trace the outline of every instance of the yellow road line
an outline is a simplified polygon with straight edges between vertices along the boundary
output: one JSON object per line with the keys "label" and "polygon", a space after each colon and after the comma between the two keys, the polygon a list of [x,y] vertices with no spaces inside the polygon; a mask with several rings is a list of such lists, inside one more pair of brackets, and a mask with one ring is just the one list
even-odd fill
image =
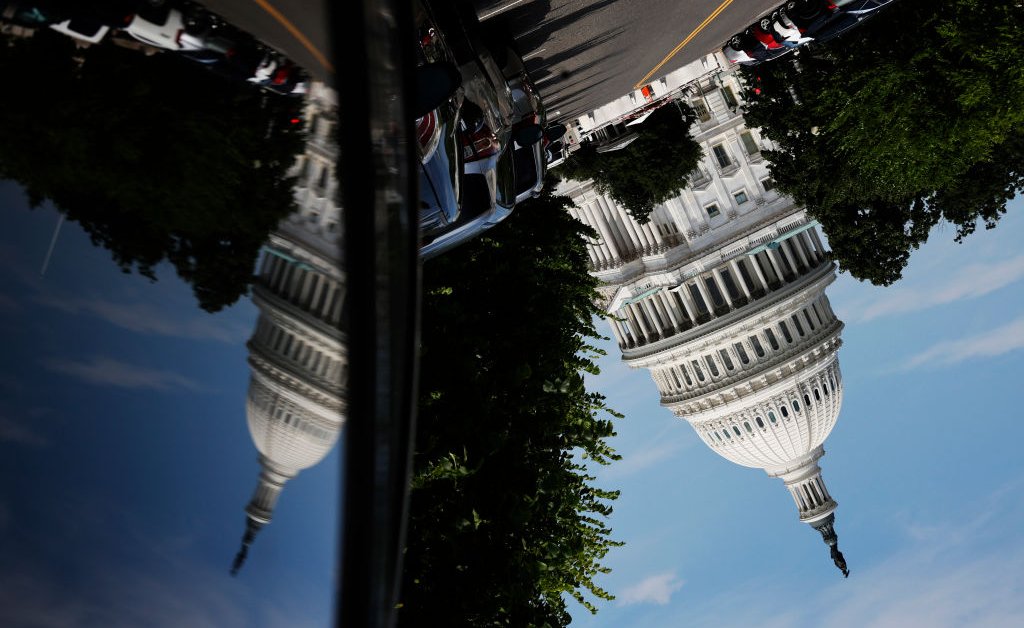
{"label": "yellow road line", "polygon": [[253,1],[289,31],[316,59],[327,71],[333,73],[334,69],[331,63],[326,57],[288,18],[266,0],[255,0]]}
{"label": "yellow road line", "polygon": [[644,85],[651,77],[709,24],[734,1],[732,0],[725,0],[699,25],[680,43],[656,66],[634,85],[633,89],[638,89]]}

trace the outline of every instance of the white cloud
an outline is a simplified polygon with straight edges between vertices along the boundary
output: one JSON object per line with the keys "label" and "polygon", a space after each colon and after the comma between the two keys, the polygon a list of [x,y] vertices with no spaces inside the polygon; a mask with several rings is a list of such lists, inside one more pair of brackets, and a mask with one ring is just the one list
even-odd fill
{"label": "white cloud", "polygon": [[1024,255],[988,264],[973,264],[965,266],[951,276],[940,275],[938,281],[927,286],[915,287],[898,285],[881,292],[878,298],[851,310],[851,317],[860,321],[867,321],[882,317],[918,311],[953,302],[981,297],[1018,281],[1024,278]]}
{"label": "white cloud", "polygon": [[977,335],[957,340],[940,342],[910,358],[904,362],[902,369],[907,370],[923,366],[949,366],[972,358],[993,357],[1024,348],[1024,316],[1005,325]]}
{"label": "white cloud", "polygon": [[675,572],[670,571],[650,576],[639,582],[624,589],[618,597],[619,605],[643,604],[641,603],[664,605],[668,604],[673,593],[681,588],[684,582],[678,578]]}
{"label": "white cloud", "polygon": [[198,382],[177,373],[135,365],[104,357],[95,357],[90,361],[79,361],[57,358],[42,360],[43,366],[55,372],[70,376],[93,384],[106,385],[124,388],[166,391],[177,388],[199,391],[204,389]]}
{"label": "white cloud", "polygon": [[49,295],[38,295],[33,299],[39,304],[74,314],[85,313],[96,317],[113,325],[133,332],[188,339],[211,340],[235,344],[244,340],[249,330],[240,322],[229,324],[219,317],[205,313],[197,315],[193,312],[184,316],[179,312],[144,302],[126,303],[97,298],[65,298]]}

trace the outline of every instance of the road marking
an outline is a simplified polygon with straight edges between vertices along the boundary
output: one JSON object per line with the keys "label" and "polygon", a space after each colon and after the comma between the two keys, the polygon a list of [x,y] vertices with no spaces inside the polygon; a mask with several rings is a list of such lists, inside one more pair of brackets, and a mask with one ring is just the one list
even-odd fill
{"label": "road marking", "polygon": [[304,46],[328,72],[334,73],[334,68],[328,59],[288,18],[266,0],[252,0],[272,17],[288,30],[298,42]]}
{"label": "road marking", "polygon": [[546,48],[541,48],[541,49],[531,52],[521,58],[525,61],[530,59],[546,51]]}
{"label": "road marking", "polygon": [[509,9],[523,2],[525,0],[515,0],[507,4],[484,15],[478,17],[479,21],[483,21],[508,10]]}
{"label": "road marking", "polygon": [[724,0],[719,6],[678,45],[656,66],[634,85],[633,89],[639,89],[664,65],[695,37],[723,11],[734,1],[732,0]]}

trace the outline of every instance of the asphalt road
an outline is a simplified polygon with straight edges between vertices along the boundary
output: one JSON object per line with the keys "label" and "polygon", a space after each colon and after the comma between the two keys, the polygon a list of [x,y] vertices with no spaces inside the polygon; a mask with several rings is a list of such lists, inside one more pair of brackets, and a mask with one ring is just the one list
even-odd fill
{"label": "asphalt road", "polygon": [[[630,92],[641,81],[648,83],[722,46],[730,36],[781,4],[783,0],[521,0],[474,0],[479,15],[514,37],[549,111],[559,111],[558,119],[571,119]],[[703,28],[646,80],[646,76],[703,23]],[[500,11],[495,17],[486,17],[496,11]],[[502,7],[515,4],[503,12]]]}
{"label": "asphalt road", "polygon": [[[559,111],[558,119],[570,119],[628,93],[640,82],[650,82],[720,47],[730,36],[780,4],[783,0],[472,0],[484,24],[512,36],[539,88],[549,112]],[[325,0],[202,0],[205,5],[299,63],[319,79],[334,83],[333,60],[330,56]]]}

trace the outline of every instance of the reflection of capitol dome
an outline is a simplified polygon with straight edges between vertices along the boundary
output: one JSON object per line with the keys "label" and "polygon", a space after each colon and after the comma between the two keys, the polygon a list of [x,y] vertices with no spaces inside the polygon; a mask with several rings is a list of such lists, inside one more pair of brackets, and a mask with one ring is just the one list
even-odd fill
{"label": "reflection of capitol dome", "polygon": [[835,279],[835,268],[812,220],[774,189],[759,151],[769,143],[744,126],[735,106],[740,87],[731,73],[714,70],[695,77],[689,89],[699,120],[690,131],[704,147],[704,158],[680,195],[656,206],[646,224],[637,223],[616,202],[589,183],[565,182],[562,189],[575,201],[570,213],[593,228],[598,237],[587,243],[593,273],[602,283],[599,290],[624,361],[631,367],[648,369],[658,387],[662,405],[689,422],[706,445],[732,463],[762,469],[783,481],[796,504],[800,519],[820,531],[838,567],[848,574],[833,527],[836,505],[825,484],[818,463],[824,454],[823,443],[836,424],[842,400],[842,382],[837,355],[843,326],[831,308],[824,290]]}
{"label": "reflection of capitol dome", "polygon": [[261,314],[248,345],[251,376],[246,405],[249,432],[259,453],[261,471],[256,489],[247,507],[247,530],[232,572],[239,569],[258,530],[270,521],[285,482],[322,460],[338,440],[346,409],[347,352],[341,325],[345,300],[345,281],[341,267],[340,208],[332,201],[336,184],[333,177],[334,149],[328,141],[332,94],[315,88],[308,101],[306,115],[311,127],[306,153],[300,157],[294,171],[300,175],[295,195],[300,210],[282,222],[265,247],[252,297]]}

